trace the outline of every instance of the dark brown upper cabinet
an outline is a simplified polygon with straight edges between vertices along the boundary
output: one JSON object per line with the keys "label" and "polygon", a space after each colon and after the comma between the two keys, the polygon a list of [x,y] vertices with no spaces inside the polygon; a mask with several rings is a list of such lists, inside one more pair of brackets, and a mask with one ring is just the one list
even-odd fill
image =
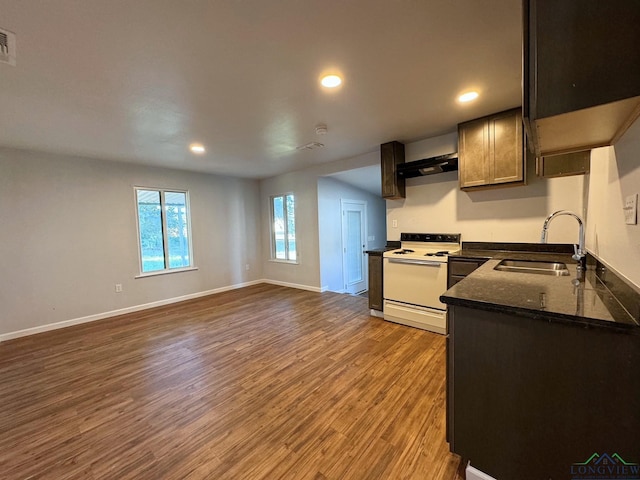
{"label": "dark brown upper cabinet", "polygon": [[590,150],[576,152],[546,157],[540,157],[536,159],[536,174],[540,177],[549,178],[574,175],[583,175],[590,172]]}
{"label": "dark brown upper cabinet", "polygon": [[523,144],[523,130],[521,109],[517,108],[467,122],[458,125],[459,186],[462,190],[471,190],[503,186],[522,185],[525,181],[525,176]]}
{"label": "dark brown upper cabinet", "polygon": [[405,162],[405,153],[404,144],[396,141],[381,144],[380,148],[381,154],[381,163],[382,197],[386,199],[401,199],[405,198],[405,178],[397,176],[397,165]]}
{"label": "dark brown upper cabinet", "polygon": [[523,0],[523,114],[530,146],[537,157],[567,153],[614,144],[640,114],[640,0]]}

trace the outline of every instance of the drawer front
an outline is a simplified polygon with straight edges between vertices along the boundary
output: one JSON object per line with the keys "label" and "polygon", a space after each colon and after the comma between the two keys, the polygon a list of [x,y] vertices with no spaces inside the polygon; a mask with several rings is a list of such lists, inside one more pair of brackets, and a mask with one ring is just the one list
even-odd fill
{"label": "drawer front", "polygon": [[448,266],[450,275],[454,276],[465,276],[471,273],[475,270],[485,262],[485,260],[450,260]]}
{"label": "drawer front", "polygon": [[464,276],[460,276],[450,275],[449,277],[448,288],[450,288],[457,283],[466,277]]}

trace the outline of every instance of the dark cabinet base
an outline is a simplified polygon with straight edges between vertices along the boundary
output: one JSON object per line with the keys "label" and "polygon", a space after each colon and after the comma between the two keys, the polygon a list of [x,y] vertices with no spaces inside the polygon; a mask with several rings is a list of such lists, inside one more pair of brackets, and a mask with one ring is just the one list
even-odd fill
{"label": "dark cabinet base", "polygon": [[447,281],[447,288],[450,288],[478,268],[488,260],[485,258],[463,257],[455,257],[451,256],[448,258]]}
{"label": "dark cabinet base", "polygon": [[627,462],[640,463],[640,384],[637,369],[640,365],[640,337],[599,329],[592,329],[449,305],[448,382],[448,435],[452,451],[470,460],[475,467],[498,479],[569,479],[575,463],[586,462],[593,454],[617,454]]}
{"label": "dark cabinet base", "polygon": [[369,253],[368,260],[368,278],[369,288],[368,292],[369,306],[370,309],[374,310],[383,311],[383,258],[382,253]]}

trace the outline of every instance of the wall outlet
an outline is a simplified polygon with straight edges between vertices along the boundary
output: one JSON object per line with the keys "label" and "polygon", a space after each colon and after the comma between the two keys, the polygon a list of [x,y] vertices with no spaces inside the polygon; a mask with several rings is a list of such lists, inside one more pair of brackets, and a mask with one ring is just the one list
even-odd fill
{"label": "wall outlet", "polygon": [[115,292],[117,293],[121,293],[123,290],[122,284],[115,284]]}
{"label": "wall outlet", "polygon": [[633,194],[625,197],[625,204],[623,208],[624,211],[625,223],[629,225],[637,225],[637,206],[638,194]]}
{"label": "wall outlet", "polygon": [[392,221],[392,228],[396,228],[398,227],[398,223],[396,219],[395,219],[393,220]]}
{"label": "wall outlet", "polygon": [[371,242],[375,241],[375,236],[373,235],[369,236],[368,237],[368,241]]}
{"label": "wall outlet", "polygon": [[245,266],[245,270],[248,271],[250,270],[250,264],[246,264]]}

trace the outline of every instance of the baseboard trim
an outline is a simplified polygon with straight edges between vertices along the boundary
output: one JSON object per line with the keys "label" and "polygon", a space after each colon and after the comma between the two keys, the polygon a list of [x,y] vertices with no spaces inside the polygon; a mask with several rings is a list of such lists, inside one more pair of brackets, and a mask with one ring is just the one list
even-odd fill
{"label": "baseboard trim", "polygon": [[494,478],[483,472],[476,469],[469,464],[468,464],[465,472],[467,480],[495,480]]}
{"label": "baseboard trim", "polygon": [[277,280],[263,279],[262,282],[264,283],[281,286],[293,288],[310,291],[318,293],[322,293],[326,291],[328,287],[318,287],[292,283],[279,281]]}
{"label": "baseboard trim", "polygon": [[[263,283],[273,283],[262,279],[232,285],[181,296],[133,306],[82,317],[29,328],[4,334],[0,334],[0,342],[14,339],[58,329],[95,321],[116,316],[135,312],[197,298],[245,287]],[[294,287],[295,284],[289,284],[285,285]]]}

